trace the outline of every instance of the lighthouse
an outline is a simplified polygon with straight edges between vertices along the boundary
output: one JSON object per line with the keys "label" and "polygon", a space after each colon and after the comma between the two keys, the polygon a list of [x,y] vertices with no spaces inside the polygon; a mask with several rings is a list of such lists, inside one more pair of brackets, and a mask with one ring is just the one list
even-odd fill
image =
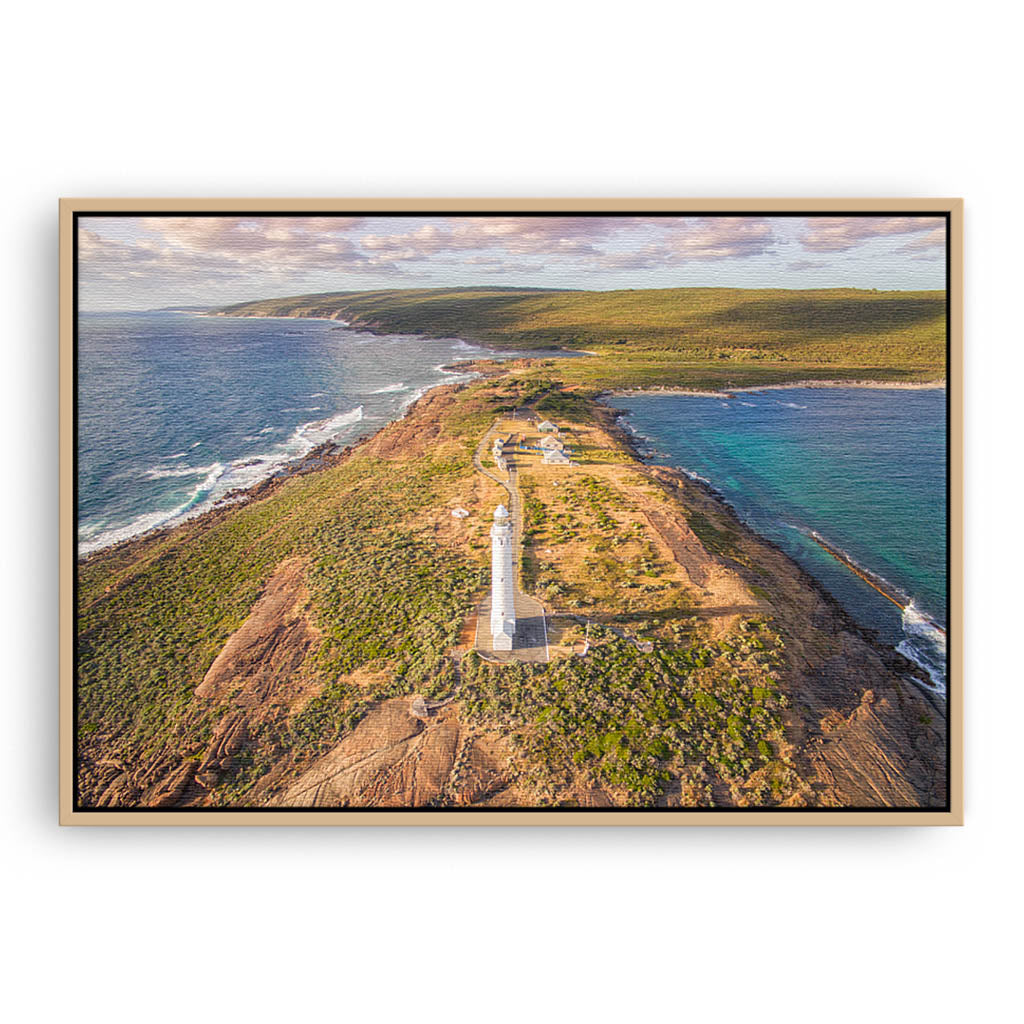
{"label": "lighthouse", "polygon": [[494,522],[491,530],[492,548],[492,574],[491,619],[492,644],[495,651],[512,651],[515,630],[513,530],[508,510],[500,504],[494,512]]}

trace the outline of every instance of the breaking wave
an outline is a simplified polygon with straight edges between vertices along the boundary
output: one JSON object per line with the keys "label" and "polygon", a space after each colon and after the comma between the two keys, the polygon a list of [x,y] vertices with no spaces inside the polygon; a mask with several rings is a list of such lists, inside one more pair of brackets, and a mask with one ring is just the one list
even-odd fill
{"label": "breaking wave", "polygon": [[182,521],[197,513],[209,498],[225,472],[223,464],[217,463],[210,467],[203,467],[209,470],[203,481],[196,486],[185,500],[172,509],[146,513],[139,516],[126,525],[105,530],[102,524],[94,524],[79,530],[78,555],[87,554],[176,521]]}
{"label": "breaking wave", "polygon": [[[363,406],[358,407],[328,418],[299,425],[286,440],[267,452],[237,459],[227,464],[217,462],[207,466],[170,468],[154,467],[144,472],[144,479],[154,480],[203,476],[186,498],[171,509],[149,512],[137,517],[127,524],[108,528],[103,522],[82,525],[78,535],[78,554],[84,555],[164,526],[176,525],[204,512],[215,506],[231,492],[250,488],[281,471],[291,462],[304,456],[320,445],[332,440],[363,419]],[[274,427],[266,427],[261,434],[272,431]]]}
{"label": "breaking wave", "polygon": [[399,392],[407,390],[407,386],[403,383],[396,383],[398,384],[389,385],[369,392],[369,394],[375,395]]}
{"label": "breaking wave", "polygon": [[933,692],[946,695],[947,638],[945,632],[917,608],[912,600],[903,610],[902,627],[905,637],[897,646],[898,651],[925,671],[931,680]]}
{"label": "breaking wave", "polygon": [[173,468],[172,469],[157,467],[152,468],[146,471],[144,475],[146,479],[155,480],[169,478],[181,478],[206,474],[210,473],[215,467],[220,465],[220,462],[210,466],[190,467]]}

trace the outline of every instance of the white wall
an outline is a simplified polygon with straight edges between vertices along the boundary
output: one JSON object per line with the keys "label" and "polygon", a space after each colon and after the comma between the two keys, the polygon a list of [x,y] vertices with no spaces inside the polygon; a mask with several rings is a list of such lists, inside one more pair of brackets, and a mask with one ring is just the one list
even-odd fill
{"label": "white wall", "polygon": [[[4,115],[3,373],[5,698],[3,712],[6,991],[16,1019],[143,1020],[389,1019],[396,1010],[453,1020],[607,1019],[912,1020],[992,1019],[1016,972],[1019,781],[1020,690],[1019,475],[1022,290],[1019,9],[1000,3],[865,3],[850,5],[477,4],[132,4],[16,5],[5,12]],[[431,831],[59,830],[56,825],[56,198],[71,195],[766,195],[963,195],[967,198],[968,600],[968,826],[960,830]]]}

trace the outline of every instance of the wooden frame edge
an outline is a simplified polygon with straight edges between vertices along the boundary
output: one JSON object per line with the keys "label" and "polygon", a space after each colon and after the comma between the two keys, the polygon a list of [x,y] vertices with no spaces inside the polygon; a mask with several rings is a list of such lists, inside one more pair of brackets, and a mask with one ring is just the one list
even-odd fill
{"label": "wooden frame edge", "polygon": [[[963,416],[963,230],[964,200],[960,198],[634,198],[511,197],[449,198],[168,198],[80,197],[59,200],[60,262],[60,595],[59,824],[73,826],[255,826],[541,826],[605,827],[610,826],[781,826],[830,827],[853,826],[959,826],[964,824]],[[950,407],[950,631],[959,638],[948,664],[949,810],[721,811],[616,811],[417,811],[176,811],[144,810],[125,812],[75,810],[73,794],[73,585],[73,419],[72,415],[73,353],[73,227],[75,214],[147,212],[279,212],[377,210],[398,213],[406,211],[531,212],[546,209],[574,212],[639,212],[800,213],[917,211],[949,213],[949,364],[947,371]]]}
{"label": "wooden frame edge", "polygon": [[59,820],[61,825],[76,823],[73,803],[73,641],[73,575],[75,567],[75,553],[72,548],[74,516],[73,503],[73,349],[73,218],[75,207],[73,200],[61,200],[59,206],[59,347],[60,382],[59,453],[60,470],[59,607],[60,638],[59,651],[60,680],[59,721]]}

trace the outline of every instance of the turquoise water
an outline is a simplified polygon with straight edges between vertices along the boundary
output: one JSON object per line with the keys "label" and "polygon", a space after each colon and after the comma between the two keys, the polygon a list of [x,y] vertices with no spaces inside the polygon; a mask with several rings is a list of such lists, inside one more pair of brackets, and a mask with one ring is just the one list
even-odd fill
{"label": "turquoise water", "polygon": [[[929,671],[937,690],[945,687],[947,605],[946,390],[921,390],[834,388],[793,388],[715,397],[658,394],[618,397],[614,405],[629,412],[624,423],[643,438],[651,461],[677,467],[710,483],[752,528],[780,546],[829,590],[861,625],[871,629]],[[902,612],[814,542],[813,532],[888,584],[889,589],[909,606]]]}
{"label": "turquoise water", "polygon": [[81,314],[78,324],[78,547],[81,555],[160,526],[172,525],[215,505],[230,491],[254,485],[326,441],[349,444],[394,419],[430,387],[468,377],[444,368],[457,360],[496,355],[460,340],[370,335],[330,321],[267,318],[232,319],[173,312]]}

